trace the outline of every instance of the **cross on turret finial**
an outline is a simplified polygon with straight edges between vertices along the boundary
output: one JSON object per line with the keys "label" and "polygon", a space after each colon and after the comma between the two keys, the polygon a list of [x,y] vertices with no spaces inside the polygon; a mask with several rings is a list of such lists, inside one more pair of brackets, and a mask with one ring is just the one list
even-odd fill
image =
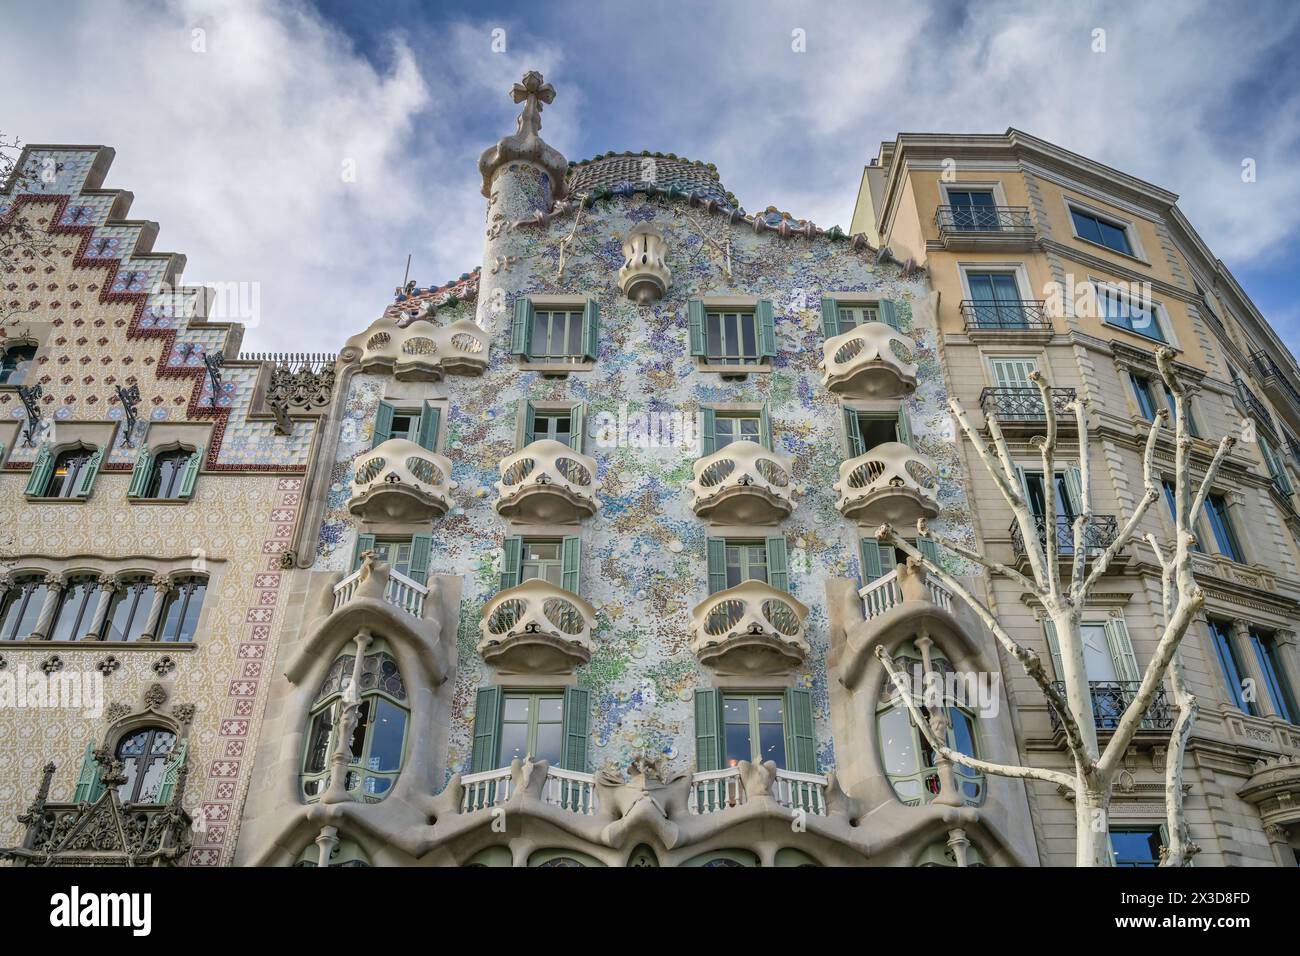
{"label": "cross on turret finial", "polygon": [[566,198],[568,163],[560,152],[543,141],[540,136],[541,123],[540,115],[545,105],[553,102],[556,94],[554,87],[545,81],[541,73],[534,70],[525,73],[520,81],[512,85],[511,95],[513,102],[523,104],[523,109],[517,120],[517,131],[482,152],[478,166],[483,178],[482,194],[490,198],[493,178],[498,170],[511,164],[521,163],[540,169],[548,175],[549,182],[546,201],[547,209],[553,202]]}
{"label": "cross on turret finial", "polygon": [[513,84],[511,94],[514,102],[526,104],[518,120],[518,133],[530,132],[535,133],[541,129],[540,115],[544,104],[551,104],[555,97],[555,90],[551,84],[545,82],[541,73],[537,71],[527,71],[520,82]]}

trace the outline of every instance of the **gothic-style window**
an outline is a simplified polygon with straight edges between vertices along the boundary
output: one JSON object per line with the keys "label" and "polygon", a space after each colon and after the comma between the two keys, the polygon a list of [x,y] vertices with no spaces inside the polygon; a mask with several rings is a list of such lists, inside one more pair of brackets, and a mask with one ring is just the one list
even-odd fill
{"label": "gothic-style window", "polygon": [[190,642],[194,640],[207,586],[207,578],[199,575],[181,577],[174,582],[174,588],[168,599],[160,631],[155,639],[170,642]]}
{"label": "gothic-style window", "polygon": [[167,759],[176,743],[176,733],[162,727],[149,727],[134,732],[125,737],[117,744],[116,755],[122,762],[126,780],[118,789],[118,797],[121,803],[156,803]]}
{"label": "gothic-style window", "polygon": [[[403,763],[405,734],[409,714],[406,689],[396,662],[381,642],[375,642],[363,659],[359,690],[360,706],[358,718],[349,742],[350,762],[346,777],[346,788],[369,803],[383,800],[397,779]],[[329,784],[331,757],[338,745],[337,736],[343,714],[344,694],[351,685],[356,655],[343,653],[334,661],[323,682],[310,712],[303,766],[303,793],[309,801],[320,798]]]}
{"label": "gothic-style window", "polygon": [[[940,792],[936,755],[923,734],[914,724],[909,713],[891,684],[885,687],[888,696],[876,711],[880,749],[885,771],[899,800],[913,806],[932,801]],[[977,726],[973,712],[951,693],[955,673],[949,661],[936,649],[930,651],[931,675],[943,697],[947,720],[947,745],[957,752],[979,757]],[[954,764],[953,771],[957,789],[964,802],[970,805],[983,804],[985,785],[984,776],[966,768]],[[922,656],[913,643],[909,642],[893,654],[900,667],[916,685],[914,692],[924,686]],[[924,704],[919,709],[925,719],[929,720],[929,710]]]}
{"label": "gothic-style window", "polygon": [[29,368],[36,355],[37,346],[29,344],[22,344],[9,347],[0,352],[0,384],[18,385],[24,382]]}
{"label": "gothic-style window", "polygon": [[77,576],[70,580],[63,591],[49,637],[56,641],[74,641],[86,636],[94,617],[100,594],[100,587],[97,576]]}
{"label": "gothic-style window", "polygon": [[124,580],[114,595],[108,614],[102,639],[106,641],[128,641],[138,639],[147,625],[150,611],[155,597],[155,587],[150,576],[138,576]]}
{"label": "gothic-style window", "polygon": [[183,497],[187,493],[183,490],[186,475],[192,458],[198,453],[182,449],[160,453],[155,456],[145,497],[159,499],[173,499]]}
{"label": "gothic-style window", "polygon": [[4,595],[3,613],[0,617],[0,640],[25,640],[31,635],[39,619],[47,591],[43,574],[17,578]]}
{"label": "gothic-style window", "polygon": [[76,448],[62,453],[57,457],[45,493],[45,497],[69,498],[78,494],[77,489],[83,474],[90,465],[94,452],[85,448]]}

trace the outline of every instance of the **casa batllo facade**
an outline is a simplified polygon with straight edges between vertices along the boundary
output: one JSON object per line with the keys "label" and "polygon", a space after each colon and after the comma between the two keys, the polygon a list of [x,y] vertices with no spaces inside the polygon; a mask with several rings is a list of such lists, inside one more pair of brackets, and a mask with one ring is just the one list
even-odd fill
{"label": "casa batllo facade", "polygon": [[[573,866],[1036,865],[1063,859],[1061,797],[935,761],[888,691],[877,646],[930,674],[978,674],[982,691],[933,716],[954,747],[999,763],[1045,760],[1047,715],[977,621],[938,581],[899,562],[873,535],[880,523],[909,528],[920,518],[969,547],[1003,547],[947,406],[973,386],[951,367],[953,306],[931,246],[909,247],[859,209],[851,235],[771,209],[748,214],[708,165],[665,153],[625,153],[570,163],[541,138],[541,114],[556,92],[534,73],[513,88],[519,126],[481,156],[486,235],[482,266],[439,288],[411,285],[326,361],[238,357],[240,327],[216,320],[201,290],[171,290],[180,258],[148,253],[154,226],[125,220],[127,194],[100,190],[111,153],[101,148],[29,147],[19,169],[58,168],[52,180],[4,194],[0,214],[51,226],[55,254],[5,279],[5,294],[26,311],[6,332],[3,501],[10,527],[0,649],[6,668],[102,673],[108,707],[100,714],[23,707],[0,710],[0,729],[20,745],[0,756],[0,848],[16,864]],[[1274,711],[1241,718],[1274,734],[1271,747],[1219,746],[1192,783],[1264,852],[1231,857],[1193,830],[1215,863],[1268,863],[1266,826],[1285,826],[1290,722]],[[983,598],[1011,605],[956,556],[930,553]],[[1153,762],[1155,743],[1135,754],[1135,787]],[[1273,634],[1295,613],[1278,597]],[[1136,651],[1146,636],[1124,603]],[[1280,369],[1290,356],[1271,338]]]}

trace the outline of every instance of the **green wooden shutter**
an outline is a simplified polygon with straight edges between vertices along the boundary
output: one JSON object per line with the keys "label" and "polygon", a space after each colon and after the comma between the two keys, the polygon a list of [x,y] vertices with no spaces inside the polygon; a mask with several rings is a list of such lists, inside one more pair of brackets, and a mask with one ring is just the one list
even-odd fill
{"label": "green wooden shutter", "polygon": [[409,575],[411,579],[420,584],[426,584],[431,554],[432,534],[414,534],[411,540],[411,549],[409,565]]}
{"label": "green wooden shutter", "polygon": [[786,742],[786,769],[800,773],[816,773],[816,739],[811,692],[806,689],[789,688],[785,692],[784,699]]}
{"label": "green wooden shutter", "polygon": [[571,448],[582,453],[585,427],[585,407],[583,403],[579,403],[570,408],[570,436],[569,443]]}
{"label": "green wooden shutter", "polygon": [[839,304],[834,298],[824,297],[821,300],[821,314],[824,336],[827,340],[840,334],[838,314]]}
{"label": "green wooden shutter", "polygon": [[562,753],[561,768],[569,770],[587,773],[587,755],[589,735],[590,693],[588,689],[574,686],[565,687],[563,701],[563,729],[564,745]]}
{"label": "green wooden shutter", "polygon": [[1054,622],[1049,619],[1044,619],[1043,624],[1049,651],[1055,674],[1058,680],[1064,681],[1064,675],[1058,637]]}
{"label": "green wooden shutter", "polygon": [[714,594],[727,588],[726,549],[726,542],[724,538],[718,537],[709,537],[707,541],[707,557],[709,593]]}
{"label": "green wooden shutter", "polygon": [[756,321],[758,333],[759,351],[761,358],[774,358],[777,350],[776,345],[773,304],[771,300],[765,299],[759,299],[756,306]]}
{"label": "green wooden shutter", "polygon": [[418,428],[417,443],[429,451],[436,451],[440,425],[441,411],[426,400],[423,404]]}
{"label": "green wooden shutter", "polygon": [[588,298],[585,303],[583,315],[583,330],[584,356],[587,360],[595,361],[598,355],[599,341],[599,306],[597,300],[593,298]]}
{"label": "green wooden shutter", "polygon": [[535,427],[535,411],[532,402],[526,399],[524,411],[524,447],[536,440]]}
{"label": "green wooden shutter", "polygon": [[1069,498],[1070,513],[1075,516],[1081,513],[1083,494],[1081,471],[1077,466],[1070,465],[1065,468],[1063,475],[1067,494]]}
{"label": "green wooden shutter", "polygon": [[357,542],[355,546],[352,567],[353,572],[360,566],[362,555],[365,553],[374,549],[377,537],[373,534],[358,534]]}
{"label": "green wooden shutter", "polygon": [[74,492],[75,497],[86,498],[90,495],[102,461],[103,453],[98,448],[90,457],[80,472]]}
{"label": "green wooden shutter", "polygon": [[561,547],[562,579],[561,586],[567,591],[575,595],[580,595],[580,589],[581,539],[575,535],[562,538]]}
{"label": "green wooden shutter", "polygon": [[723,769],[724,756],[722,734],[721,694],[713,689],[696,689],[694,696],[697,771],[704,772]]}
{"label": "green wooden shutter", "polygon": [[197,448],[191,453],[184,470],[178,494],[179,498],[188,498],[192,496],[198,476],[204,453],[204,448]]}
{"label": "green wooden shutter", "polygon": [[850,459],[867,453],[857,413],[852,409],[844,409],[845,429]]}
{"label": "green wooden shutter", "polygon": [[883,576],[885,571],[879,544],[874,538],[863,538],[860,542],[860,547],[863,581],[864,585]]}
{"label": "green wooden shutter", "polygon": [[131,480],[128,490],[128,497],[143,497],[148,489],[152,463],[152,452],[148,446],[143,446],[137,454],[133,468]]}
{"label": "green wooden shutter", "polygon": [[772,451],[773,445],[773,440],[770,416],[768,403],[764,402],[760,411],[760,443],[767,449]]}
{"label": "green wooden shutter", "polygon": [[93,739],[87,742],[72,801],[76,803],[87,802],[95,802],[104,791],[100,780],[101,769],[94,757],[94,743]]}
{"label": "green wooden shutter", "polygon": [[919,538],[916,543],[917,548],[923,556],[937,565],[939,564],[939,550],[938,543],[932,539],[926,538]]}
{"label": "green wooden shutter", "polygon": [[910,425],[905,408],[900,404],[897,416],[897,431],[898,441],[909,446],[914,447],[913,442],[913,437],[910,429]]}
{"label": "green wooden shutter", "polygon": [[37,497],[44,496],[48,489],[48,485],[54,466],[55,459],[48,444],[42,444],[34,461],[24,493],[29,496]]}
{"label": "green wooden shutter", "polygon": [[158,792],[154,802],[161,805],[169,804],[173,796],[178,779],[180,770],[186,759],[188,740],[183,738],[178,743],[164,768]]}
{"label": "green wooden shutter", "polygon": [[716,413],[714,409],[703,407],[700,410],[700,417],[702,452],[703,456],[710,455],[717,451],[716,430]]}
{"label": "green wooden shutter", "polygon": [[479,687],[476,697],[470,771],[476,773],[497,769],[502,691],[498,686]]}
{"label": "green wooden shutter", "polygon": [[500,578],[500,590],[505,590],[519,585],[521,581],[522,538],[517,536],[506,537],[503,543],[503,560]]}
{"label": "green wooden shutter", "polygon": [[513,307],[513,316],[511,332],[511,354],[525,356],[529,355],[530,347],[531,329],[533,322],[533,305],[526,296],[521,296],[515,300]]}
{"label": "green wooden shutter", "polygon": [[688,321],[690,354],[694,356],[706,356],[705,318],[705,310],[703,301],[699,299],[690,299],[688,303]]}
{"label": "green wooden shutter", "polygon": [[393,405],[385,401],[380,401],[376,410],[371,447],[373,449],[383,442],[390,439],[394,414],[395,410]]}
{"label": "green wooden shutter", "polygon": [[1129,682],[1139,682],[1142,678],[1125,621],[1121,618],[1112,618],[1106,622],[1105,629],[1118,680]]}
{"label": "green wooden shutter", "polygon": [[774,588],[790,592],[791,584],[788,565],[786,542],[784,536],[773,536],[766,539],[766,546],[768,566],[768,583]]}
{"label": "green wooden shutter", "polygon": [[899,322],[897,316],[897,311],[895,302],[891,300],[879,300],[877,309],[879,320],[897,331],[899,328]]}

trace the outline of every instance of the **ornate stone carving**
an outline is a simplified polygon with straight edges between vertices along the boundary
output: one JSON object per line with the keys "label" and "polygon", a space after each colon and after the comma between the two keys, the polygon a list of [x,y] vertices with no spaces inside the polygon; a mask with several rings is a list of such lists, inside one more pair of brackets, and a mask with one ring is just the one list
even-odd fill
{"label": "ornate stone carving", "polygon": [[41,669],[48,675],[60,671],[65,667],[64,661],[57,655],[52,655],[41,662]]}
{"label": "ornate stone carving", "polygon": [[662,229],[649,223],[640,223],[632,229],[622,245],[624,263],[619,272],[620,288],[629,299],[641,305],[652,303],[661,299],[671,284],[672,274],[665,261],[667,248]]}
{"label": "ornate stone carving", "polygon": [[514,103],[524,103],[524,108],[517,120],[517,133],[504,138],[481,154],[478,166],[482,177],[482,196],[490,197],[493,177],[499,168],[513,162],[529,163],[545,171],[550,179],[552,201],[563,199],[567,192],[567,162],[563,155],[540,138],[541,123],[540,118],[544,105],[553,102],[556,90],[536,71],[530,71],[512,87],[511,94]]}
{"label": "ornate stone carving", "polygon": [[106,678],[118,670],[121,666],[121,661],[117,659],[114,655],[108,655],[100,660],[95,666]]}
{"label": "ornate stone carving", "polygon": [[169,695],[161,683],[154,683],[148,688],[143,696],[143,700],[146,706],[151,709],[156,710],[166,703]]}
{"label": "ornate stone carving", "polygon": [[153,663],[152,668],[155,673],[160,677],[164,677],[175,669],[177,665],[174,659],[169,656],[165,655]]}

